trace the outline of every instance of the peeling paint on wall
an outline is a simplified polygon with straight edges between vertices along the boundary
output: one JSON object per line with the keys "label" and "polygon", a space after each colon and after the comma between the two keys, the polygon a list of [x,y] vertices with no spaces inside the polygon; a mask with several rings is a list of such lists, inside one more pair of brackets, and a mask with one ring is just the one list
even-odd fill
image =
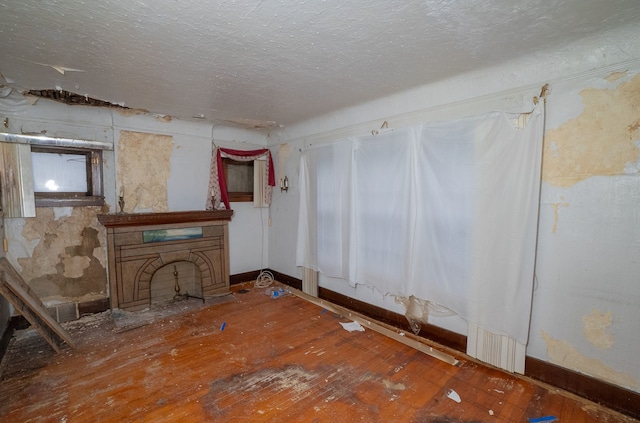
{"label": "peeling paint on wall", "polygon": [[134,108],[119,108],[117,109],[116,109],[121,116],[126,116],[124,117],[130,116],[134,116],[148,114],[148,110],[144,109]]}
{"label": "peeling paint on wall", "polygon": [[554,186],[569,187],[580,181],[596,175],[617,175],[630,172],[628,164],[640,161],[640,146],[637,142],[640,137],[640,117],[638,113],[640,109],[640,73],[630,81],[621,83],[613,90],[588,88],[580,92],[585,107],[581,115],[567,122],[556,129],[549,130],[545,136],[543,175],[543,180]]}
{"label": "peeling paint on wall", "polygon": [[284,143],[279,145],[277,155],[277,164],[278,164],[277,168],[278,172],[277,179],[280,180],[284,178],[284,173],[285,165],[291,154],[291,148],[288,143]]}
{"label": "peeling paint on wall", "polygon": [[598,309],[594,309],[590,314],[583,316],[583,332],[587,341],[599,348],[603,348],[607,349],[612,347],[614,343],[612,336],[605,330],[612,325],[613,317],[611,311],[601,314]]}
{"label": "peeling paint on wall", "polygon": [[156,120],[157,120],[164,123],[170,123],[173,119],[174,118],[170,115],[155,115]]}
{"label": "peeling paint on wall", "polygon": [[78,278],[83,276],[84,271],[90,267],[91,262],[91,258],[86,256],[67,256],[61,258],[61,262],[63,266],[64,271],[63,276],[67,278]]}
{"label": "peeling paint on wall", "polygon": [[66,209],[38,208],[36,218],[26,219],[21,235],[28,240],[37,242],[31,256],[17,259],[22,269],[21,274],[36,293],[44,301],[55,298],[78,299],[105,297],[107,286],[106,263],[106,250],[101,241],[104,237],[104,229],[97,220],[97,214],[105,211],[99,207],[78,207]]}
{"label": "peeling paint on wall", "polygon": [[627,76],[628,72],[624,71],[625,72],[613,72],[606,78],[605,79],[609,82],[614,82],[623,77]]}
{"label": "peeling paint on wall", "polygon": [[125,205],[124,212],[168,212],[168,205],[167,183],[170,175],[170,160],[173,148],[173,137],[164,135],[151,134],[138,132],[121,131],[118,147],[118,174],[117,178],[119,182],[120,194],[124,194]]}
{"label": "peeling paint on wall", "polygon": [[[554,224],[551,232],[555,234],[557,230],[557,226],[559,218],[559,209],[561,206],[564,207],[568,207],[570,204],[566,202],[560,202],[556,203],[551,204],[553,208],[554,214]],[[560,200],[564,200],[564,197],[561,197]]]}
{"label": "peeling paint on wall", "polygon": [[569,369],[575,370],[608,382],[628,388],[633,389],[638,388],[638,381],[629,375],[621,372],[617,372],[596,359],[584,356],[573,346],[565,341],[553,338],[543,331],[541,331],[541,335],[547,346],[547,356],[550,362]]}
{"label": "peeling paint on wall", "polygon": [[52,209],[54,214],[54,220],[58,220],[62,217],[67,217],[72,215],[73,213],[73,207],[56,207]]}

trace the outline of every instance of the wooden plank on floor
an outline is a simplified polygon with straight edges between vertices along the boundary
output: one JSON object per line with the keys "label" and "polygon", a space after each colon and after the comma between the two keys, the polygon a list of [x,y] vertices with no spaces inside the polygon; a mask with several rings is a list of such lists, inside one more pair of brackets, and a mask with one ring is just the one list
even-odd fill
{"label": "wooden plank on floor", "polygon": [[295,295],[321,307],[350,319],[374,331],[431,356],[451,365],[459,365],[458,360],[453,356],[423,343],[417,337],[413,337],[403,332],[401,333],[381,325],[358,313],[316,297],[313,297],[301,291],[289,287],[290,292]]}
{"label": "wooden plank on floor", "polygon": [[61,351],[63,342],[67,343],[70,347],[76,348],[70,336],[50,314],[37,296],[26,283],[21,276],[4,256],[0,260],[0,292],[7,300],[11,302],[15,309],[27,319],[57,352]]}

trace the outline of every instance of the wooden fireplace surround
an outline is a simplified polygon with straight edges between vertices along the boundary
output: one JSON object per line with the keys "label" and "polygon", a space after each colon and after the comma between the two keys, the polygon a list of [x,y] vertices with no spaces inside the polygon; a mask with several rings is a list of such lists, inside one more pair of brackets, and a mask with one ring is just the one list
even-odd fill
{"label": "wooden fireplace surround", "polygon": [[[234,211],[196,211],[161,213],[119,213],[98,215],[98,220],[106,227],[107,236],[110,298],[111,309],[141,310],[151,304],[151,280],[155,272],[162,267],[173,262],[185,261],[190,262],[199,268],[201,275],[202,293],[203,297],[229,292],[229,282],[228,222]],[[201,228],[201,236],[196,238],[145,242],[144,233],[151,230],[182,229],[186,228]]]}

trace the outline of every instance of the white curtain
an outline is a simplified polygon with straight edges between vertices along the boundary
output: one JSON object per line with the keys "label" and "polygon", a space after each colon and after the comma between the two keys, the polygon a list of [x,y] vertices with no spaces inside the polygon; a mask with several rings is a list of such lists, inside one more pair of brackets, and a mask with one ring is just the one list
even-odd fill
{"label": "white curtain", "polygon": [[355,267],[350,266],[350,257],[355,256],[350,250],[355,243],[351,239],[353,203],[352,170],[353,151],[351,138],[322,147],[305,151],[302,157],[300,178],[301,194],[297,256],[297,264],[320,272],[327,275],[351,281],[355,276]]}
{"label": "white curtain", "polygon": [[492,332],[507,335],[526,345],[531,304],[537,226],[543,122],[542,105],[538,105],[524,128],[516,127],[517,115],[499,112],[468,118],[398,129],[371,136],[345,139],[332,144],[309,148],[302,154],[300,179],[301,193],[297,264],[317,270],[327,276],[343,279],[353,285],[362,284],[374,287],[382,293],[405,297],[413,296],[445,306],[469,321]]}

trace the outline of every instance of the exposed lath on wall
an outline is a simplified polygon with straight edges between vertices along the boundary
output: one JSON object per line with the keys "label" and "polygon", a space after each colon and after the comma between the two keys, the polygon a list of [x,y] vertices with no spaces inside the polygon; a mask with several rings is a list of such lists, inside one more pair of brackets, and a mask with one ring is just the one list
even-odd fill
{"label": "exposed lath on wall", "polygon": [[86,95],[82,95],[63,90],[47,89],[49,90],[30,90],[23,93],[25,95],[49,99],[70,105],[84,105],[102,107],[110,107],[124,109],[131,109],[128,107],[93,98]]}

